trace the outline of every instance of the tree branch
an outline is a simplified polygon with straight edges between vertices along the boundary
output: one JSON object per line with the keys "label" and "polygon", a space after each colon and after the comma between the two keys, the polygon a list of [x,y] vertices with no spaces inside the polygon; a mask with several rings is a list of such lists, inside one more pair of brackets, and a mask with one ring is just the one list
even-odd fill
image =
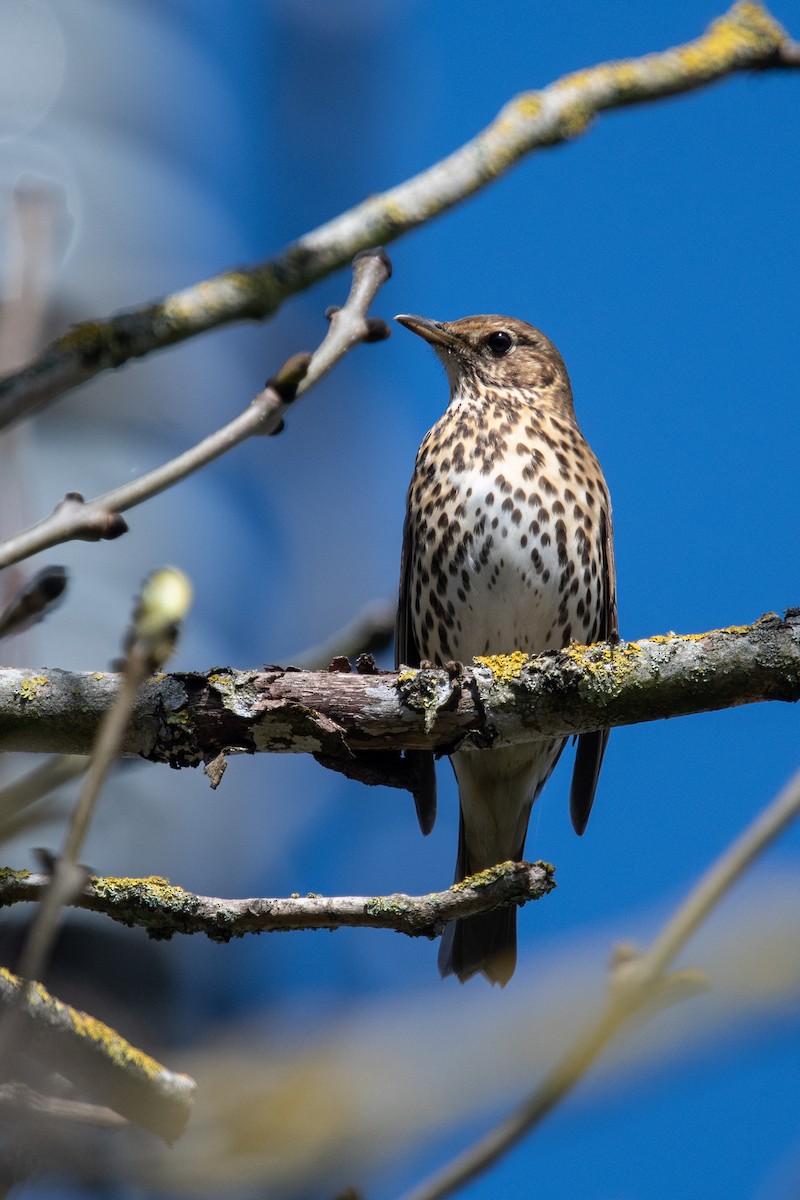
{"label": "tree branch", "polygon": [[151,471],[86,503],[78,492],[70,492],[46,518],[0,544],[0,569],[53,546],[75,539],[94,541],[114,539],[128,530],[120,514],[173,486],[252,436],[268,436],[279,432],[289,407],[334,367],[338,361],[358,344],[388,338],[388,330],[383,322],[366,314],[379,289],[391,277],[391,263],[382,249],[373,249],[355,257],[351,290],[344,307],[329,310],[330,325],[324,340],[313,355],[295,355],[237,417],[183,453]]}
{"label": "tree branch", "polygon": [[442,1200],[482,1173],[537,1126],[580,1081],[604,1049],[632,1019],[655,1004],[660,1008],[702,988],[702,973],[695,971],[667,971],[693,934],[749,866],[800,814],[800,775],[799,771],[761,814],[707,870],[646,951],[619,953],[613,966],[607,1003],[598,1017],[581,1032],[532,1093],[516,1111],[434,1175],[404,1196],[402,1200]]}
{"label": "tree branch", "polygon": [[525,92],[509,102],[490,125],[442,161],[384,193],[373,196],[286,247],[276,257],[254,267],[228,271],[173,294],[162,301],[131,309],[109,319],[84,322],[50,344],[38,358],[0,383],[0,427],[39,408],[105,370],[232,321],[268,318],[285,299],[346,264],[358,250],[390,241],[442,213],[498,178],[531,150],[553,146],[578,136],[600,112],[693,90],[741,70],[797,67],[796,46],[760,3],[736,3],[698,39],[664,52],[594,67],[568,75],[539,92]]}
{"label": "tree branch", "polygon": [[[156,938],[169,938],[175,933],[189,934],[204,933],[211,941],[224,943],[247,934],[283,931],[330,929],[342,927],[388,929],[414,937],[436,938],[448,921],[475,915],[503,905],[522,904],[542,897],[555,887],[551,865],[507,862],[474,875],[444,891],[416,897],[402,894],[372,897],[325,897],[311,894],[306,897],[227,899],[195,895],[158,877],[140,879],[92,878],[83,892],[69,900],[73,907],[102,913],[123,924],[143,926]],[[39,901],[48,883],[48,876],[0,870],[0,908],[24,901]]]}
{"label": "tree branch", "polygon": [[20,1047],[107,1104],[118,1113],[171,1142],[179,1136],[188,1120],[195,1084],[188,1076],[172,1072],[150,1057],[132,1046],[104,1023],[59,1001],[38,983],[25,997],[23,981],[4,968],[0,968],[0,1005],[8,1011],[12,1009],[20,1013]]}
{"label": "tree branch", "polygon": [[102,1129],[115,1130],[127,1124],[126,1119],[110,1108],[41,1093],[24,1084],[12,1082],[0,1085],[0,1114],[6,1121],[18,1124],[22,1120],[34,1118],[43,1123],[47,1121],[64,1126],[67,1122],[78,1125],[87,1125]]}
{"label": "tree branch", "polygon": [[[178,673],[153,677],[141,688],[119,753],[182,766],[199,764],[225,752],[313,753],[346,771],[365,752],[421,748],[448,752],[468,735],[477,745],[510,744],[726,708],[766,700],[800,700],[800,609],[791,609],[783,619],[771,613],[753,624],[689,635],[666,634],[635,642],[578,646],[530,658],[520,653],[475,660],[474,666],[366,674],[298,671],[276,667],[245,671],[218,668],[206,673]],[[8,669],[0,671],[0,750],[87,753],[99,723],[119,688],[118,675]],[[372,767],[381,758],[367,754]]]}

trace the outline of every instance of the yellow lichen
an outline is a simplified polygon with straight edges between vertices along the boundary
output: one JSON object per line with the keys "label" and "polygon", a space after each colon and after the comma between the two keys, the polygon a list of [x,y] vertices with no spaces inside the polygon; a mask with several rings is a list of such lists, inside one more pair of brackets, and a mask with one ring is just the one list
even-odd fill
{"label": "yellow lichen", "polygon": [[506,683],[519,678],[523,669],[528,662],[529,656],[519,650],[510,654],[483,656],[478,656],[473,660],[480,665],[488,668],[498,683]]}
{"label": "yellow lichen", "polygon": [[515,865],[511,859],[470,875],[461,881],[452,885],[452,891],[467,890],[491,885],[507,875],[509,871],[513,869]]}
{"label": "yellow lichen", "polygon": [[0,869],[0,885],[7,886],[16,883],[18,884],[26,882],[31,877],[31,872],[25,869],[15,870],[5,867]]}
{"label": "yellow lichen", "polygon": [[163,1067],[150,1056],[134,1047],[113,1029],[101,1021],[80,1010],[73,1009],[49,996],[50,1002],[68,1015],[72,1028],[77,1035],[101,1047],[105,1056],[117,1065],[128,1068],[132,1067],[148,1078],[155,1079],[163,1072]]}
{"label": "yellow lichen", "polygon": [[529,91],[516,97],[514,104],[519,115],[527,119],[531,119],[539,115],[541,111],[541,101],[538,93],[534,91]]}
{"label": "yellow lichen", "polygon": [[31,676],[22,682],[18,690],[19,699],[23,702],[31,702],[36,699],[38,693],[41,688],[47,685],[48,682],[45,676]]}
{"label": "yellow lichen", "polygon": [[188,711],[185,708],[180,710],[177,710],[169,714],[166,719],[166,724],[169,726],[173,726],[177,725],[184,726],[189,724],[190,718]]}
{"label": "yellow lichen", "polygon": [[[149,1078],[157,1078],[165,1069],[150,1056],[136,1049],[114,1030],[101,1021],[80,1010],[73,1008],[54,997],[39,982],[33,982],[29,985],[28,1000],[31,1010],[43,1007],[72,1029],[75,1034],[100,1047],[105,1057],[120,1066],[133,1067]],[[20,978],[5,968],[0,967],[0,976],[16,990],[23,986]]]}
{"label": "yellow lichen", "polygon": [[93,877],[90,882],[97,897],[117,901],[132,898],[149,901],[153,903],[173,907],[193,898],[192,895],[179,886],[171,884],[167,878],[158,876],[142,877]]}
{"label": "yellow lichen", "polygon": [[608,683],[610,674],[612,686],[618,686],[634,667],[635,660],[641,653],[641,648],[635,643],[622,643],[613,646],[603,643],[591,647],[574,643],[560,652],[572,661],[583,671],[592,678],[602,678],[604,683]]}
{"label": "yellow lichen", "polygon": [[229,674],[217,672],[208,674],[207,681],[210,686],[224,687],[229,686],[231,677]]}
{"label": "yellow lichen", "polygon": [[714,635],[747,636],[766,618],[761,618],[753,625],[736,625],[707,631],[700,633],[678,634],[671,632],[664,635],[654,635],[644,640],[645,644],[650,643],[665,645],[677,642],[701,642]]}
{"label": "yellow lichen", "polygon": [[365,905],[365,913],[370,916],[377,917],[385,915],[398,917],[406,913],[410,909],[408,897],[398,894],[374,897],[369,899]]}
{"label": "yellow lichen", "polygon": [[622,92],[630,92],[639,86],[641,81],[641,72],[638,64],[629,60],[624,60],[619,62],[608,64],[608,73],[613,84]]}

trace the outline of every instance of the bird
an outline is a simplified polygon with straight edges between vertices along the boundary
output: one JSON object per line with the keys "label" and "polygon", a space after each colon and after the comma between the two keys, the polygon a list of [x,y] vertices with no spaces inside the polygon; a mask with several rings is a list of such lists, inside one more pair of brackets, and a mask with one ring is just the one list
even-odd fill
{"label": "bird", "polygon": [[[589,643],[618,639],[611,503],[603,472],[577,424],[570,379],[562,356],[546,335],[523,320],[497,315],[476,315],[449,322],[401,313],[395,320],[430,344],[444,365],[450,388],[449,406],[421,442],[407,495],[395,636],[395,665],[467,663],[474,657],[519,651],[532,654],[561,649],[574,640]],[[460,811],[456,881],[501,862],[522,859],[531,809],[553,770],[567,739],[556,738],[497,748],[462,745],[449,755],[458,786]],[[507,907],[447,924],[443,933],[438,963],[442,978],[453,973],[462,983],[477,973],[504,987],[516,966],[516,908]],[[604,730],[579,735],[570,794],[570,816],[577,835],[585,831],[609,734]],[[436,785],[431,752],[406,751],[417,763],[416,807],[422,833],[429,833],[436,816]]]}

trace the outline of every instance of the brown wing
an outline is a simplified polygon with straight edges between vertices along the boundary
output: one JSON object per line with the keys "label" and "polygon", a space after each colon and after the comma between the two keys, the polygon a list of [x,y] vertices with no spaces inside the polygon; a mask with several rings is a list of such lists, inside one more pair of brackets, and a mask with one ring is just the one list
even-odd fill
{"label": "brown wing", "polygon": [[[399,596],[395,630],[395,670],[399,669],[401,664],[416,667],[420,665],[421,657],[414,633],[411,615],[411,571],[410,518],[407,512],[404,525],[400,575]],[[411,769],[411,777],[414,781],[413,793],[418,822],[423,835],[430,834],[435,822],[437,802],[434,760],[432,752],[409,750],[403,754]]]}
{"label": "brown wing", "polygon": [[[585,831],[593,803],[601,766],[609,735],[609,730],[601,730],[579,736],[570,794],[570,815],[575,832],[580,835]],[[618,641],[618,627],[615,568],[611,517],[609,507],[601,511],[601,537],[603,608],[598,639],[608,641]]]}

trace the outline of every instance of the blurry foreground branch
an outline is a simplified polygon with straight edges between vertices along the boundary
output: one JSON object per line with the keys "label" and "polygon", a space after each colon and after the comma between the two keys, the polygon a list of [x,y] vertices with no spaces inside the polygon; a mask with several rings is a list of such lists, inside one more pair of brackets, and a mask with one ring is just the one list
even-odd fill
{"label": "blurry foreground branch", "polygon": [[[371,673],[309,672],[273,667],[243,672],[218,668],[206,673],[178,673],[153,676],[139,690],[131,722],[122,738],[118,753],[186,767],[236,752],[313,753],[327,765],[371,782],[381,782],[402,749],[428,748],[447,753],[467,736],[477,745],[509,744],[726,708],[765,700],[800,700],[800,609],[791,609],[783,619],[771,613],[753,624],[688,635],[666,634],[635,642],[578,646],[530,658],[520,653],[476,659],[473,666]],[[8,669],[0,671],[0,750],[87,753],[99,723],[120,687],[118,675],[101,673]]]}
{"label": "blurry foreground branch", "polygon": [[84,322],[53,342],[28,366],[8,376],[0,385],[0,427],[39,408],[101,372],[226,323],[268,317],[287,298],[348,263],[355,253],[377,243],[387,243],[442,213],[501,176],[526,154],[576,138],[601,112],[694,90],[741,70],[800,67],[800,50],[761,4],[740,1],[692,42],[661,53],[596,66],[568,75],[540,91],[525,92],[510,101],[484,130],[440,162],[384,193],[378,193],[291,244],[272,259],[254,267],[232,270],[177,292],[162,301],[131,309],[109,319]]}
{"label": "blurry foreground branch", "polygon": [[172,1072],[128,1042],[104,1023],[55,999],[40,983],[28,989],[19,978],[4,968],[0,968],[0,1005],[4,1014],[14,1011],[17,1016],[17,1036],[15,1050],[24,1050],[107,1104],[117,1113],[172,1142],[180,1135],[189,1117],[195,1084],[188,1076]]}
{"label": "blurry foreground branch", "polygon": [[753,862],[800,816],[800,775],[799,771],[772,802],[707,870],[646,951],[638,952],[630,947],[619,948],[612,970],[606,1006],[599,1016],[582,1031],[533,1092],[513,1114],[441,1170],[405,1196],[402,1200],[442,1200],[482,1173],[537,1126],[579,1082],[612,1040],[635,1018],[651,1010],[667,1006],[706,986],[702,972],[694,970],[671,970],[674,961],[694,933]]}

